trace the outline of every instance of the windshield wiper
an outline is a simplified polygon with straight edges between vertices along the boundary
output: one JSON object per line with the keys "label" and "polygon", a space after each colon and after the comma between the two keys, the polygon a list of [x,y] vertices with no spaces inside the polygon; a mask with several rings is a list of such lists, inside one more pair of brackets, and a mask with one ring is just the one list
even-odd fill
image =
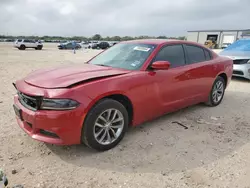
{"label": "windshield wiper", "polygon": [[99,66],[110,67],[109,65],[101,64],[93,64]]}

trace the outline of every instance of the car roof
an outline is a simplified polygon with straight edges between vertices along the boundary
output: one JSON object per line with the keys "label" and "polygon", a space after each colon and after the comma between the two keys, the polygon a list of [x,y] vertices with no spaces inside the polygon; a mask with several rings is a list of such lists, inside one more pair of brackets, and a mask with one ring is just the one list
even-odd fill
{"label": "car roof", "polygon": [[152,44],[157,44],[155,45],[163,44],[171,40],[169,39],[137,39],[135,40],[124,41],[121,43],[137,43]]}
{"label": "car roof", "polygon": [[214,55],[212,56],[217,56],[217,54],[211,50],[209,49],[205,46],[196,42],[187,41],[185,40],[169,39],[141,39],[137,40],[134,40],[124,41],[120,43],[136,43],[149,44],[158,45],[175,44],[182,44],[193,45],[198,46],[204,49],[207,49],[212,54]]}
{"label": "car roof", "polygon": [[173,42],[175,43],[190,44],[198,45],[201,46],[197,43],[183,40],[171,39],[140,39],[138,40],[134,40],[124,41],[121,43],[140,43],[149,44],[160,45],[169,43],[173,43]]}

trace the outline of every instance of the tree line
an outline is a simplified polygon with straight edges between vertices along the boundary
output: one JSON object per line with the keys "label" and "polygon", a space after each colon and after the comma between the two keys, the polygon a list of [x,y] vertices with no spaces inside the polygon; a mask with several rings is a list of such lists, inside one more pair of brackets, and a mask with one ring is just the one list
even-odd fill
{"label": "tree line", "polygon": [[99,34],[96,34],[91,37],[77,36],[68,37],[56,36],[16,36],[0,35],[0,39],[7,39],[11,40],[20,39],[32,39],[36,40],[53,41],[88,41],[92,40],[101,41],[122,41],[138,39],[147,39],[151,38],[162,39],[173,39],[186,40],[186,37],[184,36],[176,37],[158,36],[159,37],[151,36],[139,36],[135,37],[129,36],[111,36],[103,37]]}

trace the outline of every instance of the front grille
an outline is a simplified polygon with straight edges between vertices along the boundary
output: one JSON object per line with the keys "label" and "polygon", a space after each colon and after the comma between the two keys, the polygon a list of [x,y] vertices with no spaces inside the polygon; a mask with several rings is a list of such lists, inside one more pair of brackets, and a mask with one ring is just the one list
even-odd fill
{"label": "front grille", "polygon": [[234,70],[233,73],[233,74],[238,75],[243,75],[245,74],[241,71]]}
{"label": "front grille", "polygon": [[24,106],[32,110],[36,110],[39,109],[41,99],[40,101],[40,97],[29,96],[18,91],[18,95],[20,103]]}
{"label": "front grille", "polygon": [[247,64],[249,60],[250,59],[236,59],[238,60],[233,60],[233,64]]}

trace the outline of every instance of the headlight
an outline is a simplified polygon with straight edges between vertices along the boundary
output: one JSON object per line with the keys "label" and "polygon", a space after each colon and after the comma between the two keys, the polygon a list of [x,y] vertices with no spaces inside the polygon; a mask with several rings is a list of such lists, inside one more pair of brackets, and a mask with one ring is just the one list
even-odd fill
{"label": "headlight", "polygon": [[52,110],[68,110],[76,108],[79,104],[78,102],[70,99],[43,99],[41,105],[41,109]]}

